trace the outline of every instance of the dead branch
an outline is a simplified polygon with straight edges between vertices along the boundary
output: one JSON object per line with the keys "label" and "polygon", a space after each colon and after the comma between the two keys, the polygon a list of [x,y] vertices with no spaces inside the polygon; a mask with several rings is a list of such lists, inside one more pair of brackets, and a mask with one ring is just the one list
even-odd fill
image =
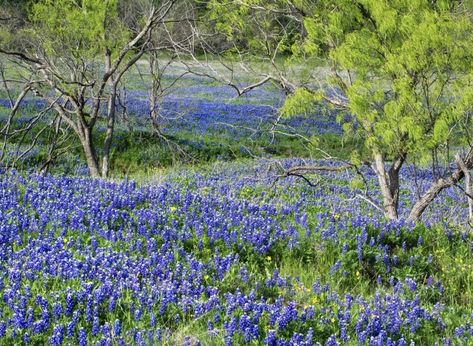
{"label": "dead branch", "polygon": [[295,166],[285,170],[285,174],[287,175],[302,174],[311,174],[319,172],[339,172],[348,170],[354,168],[354,165],[350,164],[346,164],[348,165],[338,166]]}

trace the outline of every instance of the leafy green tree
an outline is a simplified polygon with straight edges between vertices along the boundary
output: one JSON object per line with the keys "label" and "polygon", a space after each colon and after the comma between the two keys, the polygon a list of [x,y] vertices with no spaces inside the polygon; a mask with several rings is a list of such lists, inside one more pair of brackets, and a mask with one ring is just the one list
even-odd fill
{"label": "leafy green tree", "polygon": [[[432,185],[412,208],[408,219],[417,221],[425,209],[442,190],[457,184],[464,177],[464,169],[449,164],[452,151],[464,152],[460,159],[469,170],[473,167],[473,152],[470,145],[471,135],[471,114],[473,103],[473,33],[471,1],[392,0],[388,1],[367,0],[273,1],[260,0],[228,1],[225,6],[230,9],[228,16],[236,16],[235,23],[243,23],[250,9],[270,17],[273,12],[303,21],[303,28],[292,45],[292,58],[302,62],[319,56],[326,60],[325,69],[315,69],[308,74],[312,79],[304,80],[289,74],[282,75],[286,81],[292,80],[292,94],[281,111],[288,116],[312,111],[314,105],[323,101],[351,114],[351,120],[343,125],[346,135],[356,137],[363,145],[359,152],[354,153],[353,167],[358,167],[362,160],[368,162],[378,177],[379,188],[383,198],[382,208],[387,218],[394,219],[398,218],[401,167],[408,161],[425,163],[432,160],[436,179]],[[230,36],[238,32],[223,25]],[[442,171],[440,162],[446,164]]]}

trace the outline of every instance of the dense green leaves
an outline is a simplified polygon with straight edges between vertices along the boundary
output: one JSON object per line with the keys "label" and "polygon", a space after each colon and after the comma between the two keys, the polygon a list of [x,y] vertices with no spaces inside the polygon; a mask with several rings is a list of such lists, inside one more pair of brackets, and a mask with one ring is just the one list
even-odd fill
{"label": "dense green leaves", "polygon": [[107,49],[112,51],[123,44],[127,36],[126,30],[118,19],[118,0],[85,0],[81,1],[69,0],[42,0],[32,5],[30,15],[33,26],[32,30],[43,44],[45,49],[51,54],[64,55],[65,51],[71,54],[77,59],[94,57],[99,53]]}
{"label": "dense green leaves", "polygon": [[308,17],[305,21],[308,35],[306,43],[307,51],[318,52],[314,47],[329,47],[328,52],[337,69],[350,71],[351,81],[345,78],[343,82],[349,99],[348,108],[357,123],[368,148],[381,151],[389,155],[404,151],[417,155],[442,145],[456,137],[465,135],[456,130],[458,122],[467,117],[472,98],[464,90],[471,87],[472,60],[473,56],[472,24],[468,13],[458,2],[448,1],[435,2],[423,1],[386,1],[352,1],[322,1],[317,16]]}

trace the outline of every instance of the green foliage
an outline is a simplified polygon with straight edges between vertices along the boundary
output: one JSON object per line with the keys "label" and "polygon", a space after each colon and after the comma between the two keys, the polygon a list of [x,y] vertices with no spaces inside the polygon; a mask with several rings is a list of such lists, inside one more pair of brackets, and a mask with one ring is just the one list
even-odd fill
{"label": "green foliage", "polygon": [[[452,140],[459,142],[466,133],[457,127],[459,123],[468,123],[473,100],[471,96],[473,45],[473,26],[468,12],[456,1],[429,2],[425,1],[321,1],[314,14],[307,16],[304,22],[307,33],[305,53],[318,54],[325,51],[338,70],[350,71],[352,80],[338,77],[332,81],[348,95],[348,108],[358,126],[358,134],[364,139],[365,147],[389,155],[397,154],[401,152],[415,156],[420,156]],[[289,99],[283,112],[297,113],[297,108],[304,112],[307,104],[313,101],[312,93],[304,91]]]}
{"label": "green foliage", "polygon": [[[238,48],[234,53],[241,53],[242,50],[249,52],[256,56],[279,54],[288,55],[292,50],[297,48],[296,42],[300,42],[301,37],[300,30],[300,23],[281,14],[279,10],[287,5],[287,0],[268,1],[264,0],[247,0],[241,1],[227,0],[223,1],[217,0],[209,0],[207,6],[207,10],[204,14],[208,21],[209,18],[217,32],[223,36],[228,43]],[[304,1],[296,1],[302,3]]]}
{"label": "green foliage", "polygon": [[54,56],[62,56],[66,53],[71,54],[75,59],[92,58],[107,49],[113,52],[123,44],[127,34],[125,29],[118,19],[118,0],[85,0],[81,1],[69,0],[42,0],[32,4],[30,11],[30,19],[33,24],[32,32],[44,46],[47,52]]}
{"label": "green foliage", "polygon": [[296,115],[301,114],[309,114],[313,113],[315,107],[321,99],[321,95],[310,91],[306,89],[301,88],[296,90],[293,94],[289,95],[280,111],[282,115],[287,117]]}
{"label": "green foliage", "polygon": [[24,20],[26,16],[27,0],[0,0],[0,18],[3,18],[0,21],[0,45],[5,48],[16,49],[21,43],[22,39],[21,30],[25,25]]}

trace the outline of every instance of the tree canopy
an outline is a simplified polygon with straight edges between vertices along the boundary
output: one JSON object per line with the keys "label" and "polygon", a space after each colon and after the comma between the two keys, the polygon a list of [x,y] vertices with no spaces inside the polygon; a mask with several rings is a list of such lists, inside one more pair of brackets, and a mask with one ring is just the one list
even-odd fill
{"label": "tree canopy", "polygon": [[[471,94],[473,46],[471,17],[456,2],[402,1],[383,2],[375,1],[326,2],[321,10],[318,6],[304,22],[308,34],[304,46],[305,52],[309,54],[327,53],[335,73],[330,82],[336,85],[347,99],[346,106],[355,120],[345,127],[363,138],[367,149],[393,156],[408,154],[419,156],[439,148],[454,137],[459,144],[461,128],[467,125],[473,99]],[[307,101],[318,101],[322,96],[330,101],[330,95],[317,95],[314,89],[306,88],[304,92],[296,93],[283,110],[288,114],[299,112],[298,104],[311,105]],[[330,15],[323,15],[324,11],[330,11]]]}
{"label": "tree canopy", "polygon": [[[406,159],[424,163],[433,159],[438,178],[450,171],[452,154],[469,143],[473,100],[472,86],[473,34],[471,2],[413,0],[378,1],[374,0],[341,1],[325,0],[315,2],[286,0],[282,1],[248,0],[244,1],[213,2],[214,9],[219,15],[228,9],[222,28],[231,37],[255,29],[269,36],[277,28],[274,56],[284,54],[290,46],[291,58],[302,62],[321,58],[330,74],[329,78],[322,77],[319,69],[308,70],[305,78],[285,73],[280,75],[283,83],[292,85],[291,93],[281,111],[284,115],[289,116],[311,111],[315,105],[323,101],[350,114],[350,120],[343,123],[345,135],[356,138],[363,144],[360,151],[354,153],[354,166],[361,164],[361,160],[368,161],[376,172],[384,199],[383,208],[388,217],[397,218],[399,191],[399,173]],[[257,17],[255,13],[266,18],[249,29],[245,27],[245,16]],[[299,32],[288,39],[289,28],[295,28],[294,23],[300,23]],[[227,18],[237,17],[232,22],[237,23],[235,30],[225,23]],[[462,158],[469,162],[471,152]],[[439,166],[442,160],[444,170]],[[412,213],[411,218],[419,217]]]}
{"label": "tree canopy", "polygon": [[68,54],[78,59],[94,57],[106,49],[117,51],[125,42],[129,33],[118,18],[118,0],[85,0],[81,1],[69,0],[45,0],[34,3],[30,10],[30,19],[33,24],[31,30],[50,55],[61,56]]}

